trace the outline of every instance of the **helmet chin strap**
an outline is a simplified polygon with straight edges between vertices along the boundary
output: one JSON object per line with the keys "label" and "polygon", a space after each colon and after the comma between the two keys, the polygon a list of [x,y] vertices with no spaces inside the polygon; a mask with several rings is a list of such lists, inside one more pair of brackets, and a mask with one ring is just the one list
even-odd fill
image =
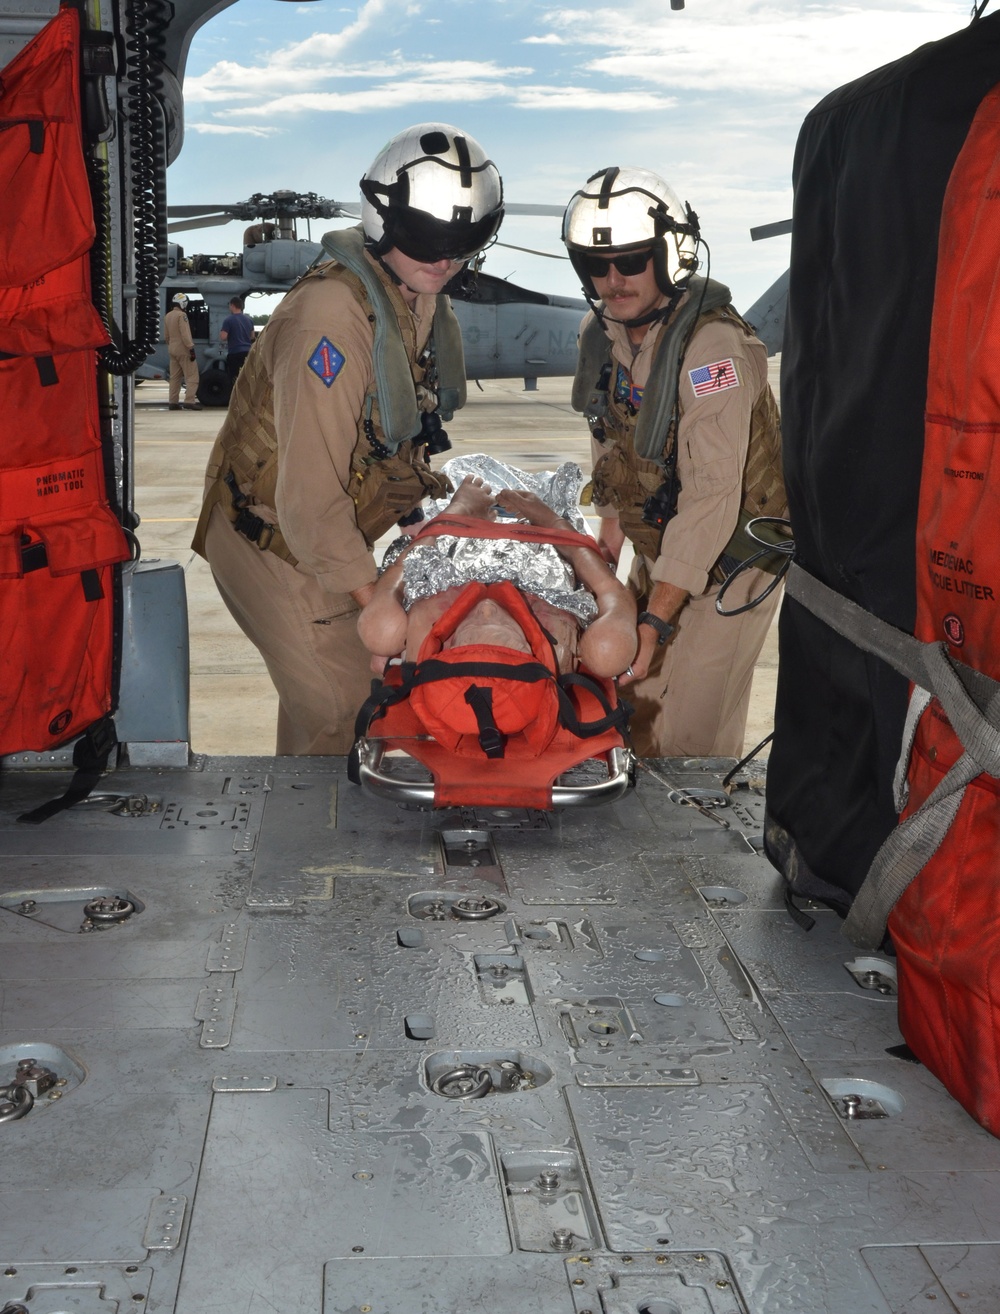
{"label": "helmet chin strap", "polygon": [[585,298],[602,326],[607,321],[620,324],[627,329],[638,328],[658,322],[665,322],[669,319],[686,289],[674,286],[666,305],[654,308],[642,316],[631,319],[618,319],[607,312],[602,303],[596,302],[588,294]]}
{"label": "helmet chin strap", "polygon": [[390,279],[394,285],[399,286],[407,287],[408,290],[413,291],[384,260],[384,252],[380,251],[378,245],[366,242],[366,249],[380,267]]}

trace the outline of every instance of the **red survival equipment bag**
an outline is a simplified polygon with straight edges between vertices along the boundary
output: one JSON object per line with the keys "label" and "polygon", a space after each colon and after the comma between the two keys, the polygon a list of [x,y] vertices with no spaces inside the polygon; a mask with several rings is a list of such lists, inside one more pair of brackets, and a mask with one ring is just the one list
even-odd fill
{"label": "red survival equipment bag", "polygon": [[112,708],[114,565],[130,555],[124,533],[106,498],[98,407],[96,348],[109,340],[91,301],[88,250],[94,238],[92,205],[83,152],[79,103],[79,14],[66,7],[0,72],[0,191],[6,199],[0,215],[0,387],[4,403],[4,441],[0,457],[0,622],[5,638],[0,654],[0,754],[24,749],[46,751],[101,725]]}
{"label": "red survival equipment bag", "polygon": [[[552,644],[520,591],[509,582],[495,584],[469,583],[429,632],[415,661],[387,668],[383,683],[373,682],[373,694],[359,714],[355,737],[375,737],[403,750],[431,770],[435,781],[434,802],[439,807],[483,805],[551,808],[553,781],[573,766],[623,745],[629,709],[619,701],[613,681],[581,672],[559,675]],[[517,621],[528,641],[531,655],[499,646],[467,645],[445,650],[444,642],[483,598],[493,598]],[[417,537],[447,535],[499,538],[586,547],[599,552],[593,540],[573,532],[487,522],[442,514],[430,521]]]}
{"label": "red survival equipment bag", "polygon": [[[916,637],[928,642],[946,641],[952,656],[995,680],[1000,678],[1000,291],[996,277],[1000,245],[1000,85],[983,100],[950,177],[942,216],[932,329],[917,547],[918,603]],[[1000,1135],[1000,782],[984,772],[967,784],[956,815],[942,843],[896,904],[888,924],[898,957],[900,1029],[910,1047],[975,1119],[995,1135]],[[907,817],[914,814],[964,751],[937,699],[933,699],[920,718],[909,765]]]}

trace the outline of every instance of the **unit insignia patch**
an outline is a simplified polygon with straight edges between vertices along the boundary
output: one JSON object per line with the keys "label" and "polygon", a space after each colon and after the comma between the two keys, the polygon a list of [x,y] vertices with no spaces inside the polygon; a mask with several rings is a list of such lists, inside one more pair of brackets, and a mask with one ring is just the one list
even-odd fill
{"label": "unit insignia patch", "polygon": [[345,357],[325,335],[319,342],[310,357],[307,363],[309,367],[321,380],[327,388],[331,386],[345,364]]}

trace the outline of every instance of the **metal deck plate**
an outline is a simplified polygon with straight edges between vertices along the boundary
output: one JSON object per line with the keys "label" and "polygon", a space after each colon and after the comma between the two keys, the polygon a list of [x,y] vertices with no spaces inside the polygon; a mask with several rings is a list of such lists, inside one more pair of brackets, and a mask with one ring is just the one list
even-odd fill
{"label": "metal deck plate", "polygon": [[[679,789],[716,804],[725,763],[665,763],[619,804],[555,815],[487,808],[430,813],[369,798],[350,784],[339,759],[199,759],[187,770],[128,769],[105,778],[100,801],[34,826],[16,825],[17,814],[63,791],[66,773],[4,772],[0,898],[0,1085],[29,1057],[60,1078],[21,1119],[0,1123],[0,1302],[41,1314],[274,1314],[396,1314],[405,1309],[461,1314],[507,1306],[534,1314],[913,1314],[916,1309],[994,1314],[1000,1271],[1000,1143],[972,1122],[924,1069],[887,1053],[898,1043],[892,960],[858,961],[835,916],[819,908],[808,936],[786,917],[779,878],[759,854],[762,797],[749,787],[703,812],[680,801]],[[122,920],[93,923],[116,899],[135,904]],[[150,806],[108,807],[143,794]]]}

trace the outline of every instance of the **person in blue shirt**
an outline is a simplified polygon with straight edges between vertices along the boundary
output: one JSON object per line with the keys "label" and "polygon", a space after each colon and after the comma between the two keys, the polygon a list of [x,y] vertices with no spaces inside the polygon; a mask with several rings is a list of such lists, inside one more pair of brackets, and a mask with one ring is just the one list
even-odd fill
{"label": "person in blue shirt", "polygon": [[246,360],[250,347],[256,336],[254,325],[250,317],[244,313],[244,302],[239,298],[234,298],[229,301],[230,313],[224,320],[220,330],[220,338],[227,348],[226,368],[231,380],[235,380]]}

